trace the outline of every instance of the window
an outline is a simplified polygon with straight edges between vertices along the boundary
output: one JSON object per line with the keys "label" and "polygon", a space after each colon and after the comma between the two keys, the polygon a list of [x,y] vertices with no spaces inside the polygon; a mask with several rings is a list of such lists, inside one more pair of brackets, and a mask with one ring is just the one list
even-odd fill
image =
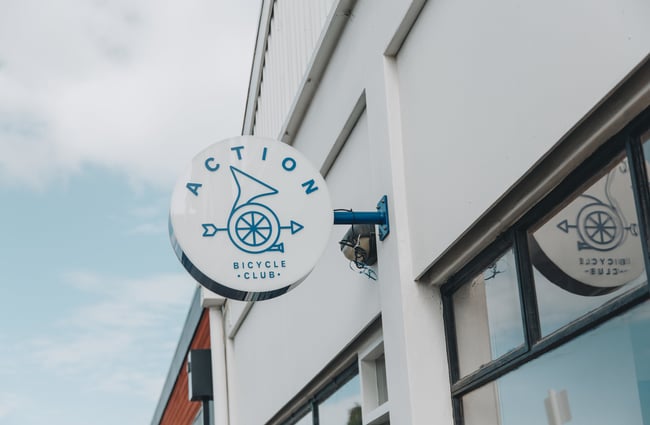
{"label": "window", "polygon": [[542,335],[547,335],[604,304],[629,289],[645,283],[645,269],[639,231],[639,222],[636,212],[627,156],[620,154],[597,175],[597,180],[575,194],[571,201],[527,233]]}
{"label": "window", "polygon": [[357,361],[314,396],[312,400],[298,409],[283,425],[362,425],[361,396],[361,389]]}
{"label": "window", "polygon": [[365,350],[359,353],[360,362],[362,387],[363,425],[387,425],[390,423],[389,418],[389,404],[386,362],[383,340],[377,339],[367,346]]}
{"label": "window", "polygon": [[[203,403],[202,406],[197,413],[197,415],[194,420],[192,424],[193,425],[201,425],[205,423],[204,420],[203,413],[204,415],[204,409],[205,405]],[[208,400],[209,418],[209,423],[214,423],[214,404],[212,400],[210,400],[209,402]]]}
{"label": "window", "polygon": [[385,356],[383,353],[374,360],[375,371],[376,373],[376,383],[375,387],[377,391],[377,405],[379,406],[383,404],[388,401],[388,391],[387,386],[386,365]]}
{"label": "window", "polygon": [[650,108],[599,149],[511,229],[442,287],[455,424],[482,425],[593,423],[650,424],[650,292],[647,275],[650,207],[648,176],[650,167]]}
{"label": "window", "polygon": [[318,404],[318,409],[319,425],[338,425],[343,424],[358,425],[362,425],[360,385],[359,375],[357,374]]}
{"label": "window", "polygon": [[453,293],[452,298],[458,353],[459,372],[462,377],[524,344],[524,337],[518,293],[515,258],[512,247],[502,255]]}
{"label": "window", "polygon": [[388,383],[383,341],[381,317],[377,317],[361,334],[342,351],[273,416],[265,423],[269,425],[389,425]]}
{"label": "window", "polygon": [[647,351],[650,346],[650,302],[641,305],[593,330],[578,337],[518,369],[463,396],[462,401],[465,424],[495,424],[560,425],[566,422],[578,424],[650,424],[650,365]]}

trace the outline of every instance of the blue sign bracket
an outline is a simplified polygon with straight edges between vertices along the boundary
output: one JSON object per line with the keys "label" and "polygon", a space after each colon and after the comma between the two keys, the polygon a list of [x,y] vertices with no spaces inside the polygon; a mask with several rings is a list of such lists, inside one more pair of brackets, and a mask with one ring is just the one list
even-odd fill
{"label": "blue sign bracket", "polygon": [[361,224],[373,224],[377,225],[379,239],[382,241],[388,236],[390,229],[389,225],[388,204],[387,197],[385,194],[377,204],[377,211],[373,212],[343,211],[334,211],[334,225]]}

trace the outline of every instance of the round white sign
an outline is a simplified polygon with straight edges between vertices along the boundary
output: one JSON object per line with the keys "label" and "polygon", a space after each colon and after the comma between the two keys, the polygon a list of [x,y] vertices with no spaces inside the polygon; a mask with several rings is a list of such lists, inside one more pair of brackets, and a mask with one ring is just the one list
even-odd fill
{"label": "round white sign", "polygon": [[301,153],[290,146],[275,140],[251,136],[240,136],[216,143],[198,154],[178,182],[173,193],[170,212],[170,238],[176,254],[188,272],[204,287],[227,298],[250,301],[269,299],[283,294],[297,285],[309,274],[320,257],[328,241],[333,223],[333,216],[328,189],[323,178]]}

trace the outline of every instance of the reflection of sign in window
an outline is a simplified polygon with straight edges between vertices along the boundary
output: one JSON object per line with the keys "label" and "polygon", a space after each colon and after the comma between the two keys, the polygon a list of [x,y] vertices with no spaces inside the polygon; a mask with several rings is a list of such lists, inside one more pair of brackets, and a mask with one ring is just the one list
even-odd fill
{"label": "reflection of sign in window", "polygon": [[642,252],[639,240],[638,223],[630,178],[626,161],[622,161],[618,165],[549,220],[530,237],[531,257],[534,264],[545,277],[562,288],[577,294],[589,296],[605,294],[614,290],[638,277],[644,269]]}

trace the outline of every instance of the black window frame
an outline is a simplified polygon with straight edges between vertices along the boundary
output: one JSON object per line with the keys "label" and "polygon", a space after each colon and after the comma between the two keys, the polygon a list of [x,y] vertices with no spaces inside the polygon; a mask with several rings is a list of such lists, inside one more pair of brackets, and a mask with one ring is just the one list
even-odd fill
{"label": "black window frame", "polygon": [[[594,180],[614,159],[622,155],[628,159],[637,214],[639,222],[640,239],[644,258],[646,279],[648,279],[650,268],[650,189],[641,136],[650,129],[650,107],[648,107],[614,136],[595,151],[513,226],[501,235],[466,266],[448,280],[440,289],[441,290],[454,421],[456,425],[464,425],[463,409],[461,399],[465,395],[589,331],[610,319],[645,301],[650,299],[650,283],[627,291],[546,336],[542,335],[532,265],[529,254],[528,241],[529,230],[559,209],[565,201]],[[524,338],[524,344],[464,376],[460,376],[453,302],[453,294],[511,248],[515,254]]]}

